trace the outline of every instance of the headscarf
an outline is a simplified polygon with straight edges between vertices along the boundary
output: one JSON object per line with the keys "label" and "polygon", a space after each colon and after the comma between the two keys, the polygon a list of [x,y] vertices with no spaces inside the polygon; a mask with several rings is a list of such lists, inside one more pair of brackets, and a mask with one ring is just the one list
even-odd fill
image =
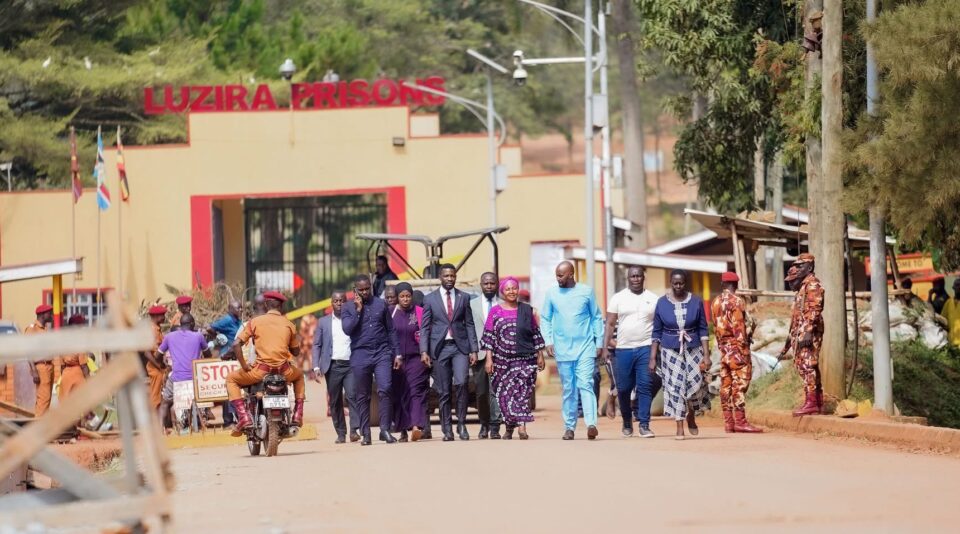
{"label": "headscarf", "polygon": [[506,276],[500,280],[499,289],[499,294],[503,295],[507,285],[511,283],[515,285],[518,289],[520,285],[519,280],[515,277],[511,276]]}
{"label": "headscarf", "polygon": [[409,291],[413,296],[413,290],[412,285],[406,282],[400,282],[394,286],[397,296],[403,291]]}

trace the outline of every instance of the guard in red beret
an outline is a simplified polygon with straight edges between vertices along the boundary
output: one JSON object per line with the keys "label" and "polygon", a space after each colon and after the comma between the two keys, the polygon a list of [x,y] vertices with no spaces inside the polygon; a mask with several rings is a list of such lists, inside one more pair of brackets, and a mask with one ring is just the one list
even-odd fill
{"label": "guard in red beret", "polygon": [[793,290],[797,292],[793,306],[790,327],[786,343],[779,356],[780,360],[787,359],[787,352],[792,348],[794,355],[794,364],[804,384],[805,400],[804,404],[793,412],[794,416],[822,414],[823,398],[819,365],[819,357],[824,329],[823,318],[824,290],[819,279],[814,275],[815,259],[813,254],[805,253],[799,255],[785,279]]}
{"label": "guard in red beret", "polygon": [[[303,373],[291,360],[300,352],[300,339],[295,325],[280,312],[286,299],[280,292],[268,291],[263,294],[266,313],[253,318],[245,324],[238,336],[233,348],[234,354],[242,368],[228,374],[226,383],[229,401],[235,409],[238,420],[231,435],[241,436],[246,428],[252,425],[253,421],[243,402],[241,388],[260,383],[267,374],[276,373],[284,376],[287,382],[293,384],[295,401],[292,424],[296,426],[302,426],[305,387]],[[256,351],[256,360],[251,368],[241,350],[252,338]]]}
{"label": "guard in red beret", "polygon": [[[152,349],[143,353],[145,368],[148,379],[149,398],[152,407],[157,411],[162,403],[162,391],[166,378],[167,370],[163,357],[157,352],[163,339],[161,326],[165,319],[167,307],[159,304],[150,307],[148,311],[154,333],[155,343]],[[161,413],[161,422],[164,418]]]}
{"label": "guard in red beret", "polygon": [[750,425],[745,416],[745,396],[752,378],[752,360],[750,352],[751,339],[754,325],[748,316],[744,300],[736,292],[739,276],[734,272],[726,272],[721,275],[722,293],[712,301],[712,313],[721,366],[720,375],[721,379],[720,398],[726,432],[758,433],[763,431]]}
{"label": "guard in red beret", "polygon": [[[35,417],[40,417],[48,410],[51,402],[53,385],[59,376],[59,365],[55,365],[55,360],[42,360],[29,363],[31,375],[36,388]],[[24,334],[34,334],[46,332],[48,324],[52,323],[53,317],[53,307],[44,303],[35,308],[36,320],[24,329]]]}
{"label": "guard in red beret", "polygon": [[191,313],[192,309],[192,304],[193,298],[188,295],[180,295],[175,300],[176,305],[177,303],[178,310],[171,319],[171,331],[180,327],[180,318],[185,314]]}
{"label": "guard in red beret", "polygon": [[[89,376],[89,369],[87,365],[89,355],[85,351],[80,353],[66,354],[60,358],[62,366],[60,384],[58,395],[59,401],[62,402],[68,398],[72,392],[83,384]],[[87,318],[81,314],[75,314],[68,319],[67,325],[73,327],[81,327],[87,325]]]}

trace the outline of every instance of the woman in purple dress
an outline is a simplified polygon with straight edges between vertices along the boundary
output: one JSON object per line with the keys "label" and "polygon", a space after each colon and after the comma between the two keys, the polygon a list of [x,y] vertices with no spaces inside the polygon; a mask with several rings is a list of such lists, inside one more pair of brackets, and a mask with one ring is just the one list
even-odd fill
{"label": "woman in purple dress", "polygon": [[422,308],[413,304],[413,290],[410,284],[404,282],[396,285],[396,292],[398,303],[391,311],[401,355],[397,356],[394,361],[391,391],[391,398],[393,405],[393,422],[397,430],[401,432],[400,442],[408,442],[408,437],[413,441],[419,441],[426,423],[426,407],[425,403],[427,388],[429,384],[429,370],[421,361],[419,347],[419,333]]}
{"label": "woman in purple dress", "polygon": [[481,350],[486,350],[486,371],[492,378],[493,393],[498,402],[506,427],[506,432],[503,439],[512,439],[514,430],[519,427],[519,439],[527,440],[526,423],[534,420],[530,407],[532,397],[535,389],[537,372],[545,367],[543,352],[545,345],[531,305],[519,301],[519,281],[514,277],[505,277],[500,284],[500,293],[504,301],[490,310],[481,341]]}

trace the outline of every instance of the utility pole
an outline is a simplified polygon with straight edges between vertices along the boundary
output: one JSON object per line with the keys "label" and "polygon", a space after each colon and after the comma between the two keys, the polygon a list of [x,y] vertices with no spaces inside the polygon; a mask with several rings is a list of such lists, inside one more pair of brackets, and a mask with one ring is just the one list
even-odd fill
{"label": "utility pole", "polygon": [[[819,224],[821,219],[819,207],[820,193],[820,184],[822,175],[821,140],[819,136],[810,134],[805,138],[807,201],[809,220],[808,244],[810,251],[818,258],[823,255],[819,243],[821,235]],[[820,77],[822,73],[822,55],[820,49],[821,21],[823,5],[823,0],[806,0],[804,18],[805,24],[805,40],[809,46],[807,49],[804,81],[805,85],[804,98],[808,104],[815,98],[819,89]]]}
{"label": "utility pole", "polygon": [[592,102],[593,96],[593,51],[592,4],[591,0],[585,0],[584,5],[584,31],[583,38],[584,42],[585,104],[584,131],[585,157],[585,246],[586,253],[585,257],[586,271],[585,283],[596,291],[595,262],[595,231],[596,225],[594,199],[593,152],[594,127]]}
{"label": "utility pole", "polygon": [[616,40],[623,127],[624,153],[623,183],[625,216],[632,224],[628,234],[631,248],[646,250],[648,243],[646,172],[644,166],[644,134],[636,70],[635,45],[633,38],[636,27],[632,2],[625,0],[612,0],[612,9],[611,24]]}
{"label": "utility pole", "polygon": [[[767,205],[771,205],[775,214],[774,223],[783,224],[783,158],[782,151],[778,151],[775,156],[769,172],[769,182],[771,194],[771,202]],[[770,257],[768,264],[768,282],[771,290],[782,290],[784,286],[783,259],[783,247],[765,247]]]}
{"label": "utility pole", "polygon": [[845,220],[840,204],[842,189],[841,141],[843,112],[842,105],[842,3],[838,0],[824,1],[822,50],[823,60],[821,121],[822,125],[822,176],[820,193],[818,201],[821,205],[821,218],[816,227],[822,238],[822,251],[816,258],[816,269],[824,289],[825,297],[823,317],[825,328],[820,361],[824,392],[837,398],[844,398],[845,339],[846,319],[843,268],[844,270],[844,250],[843,241]]}
{"label": "utility pole", "polygon": [[[883,207],[873,203],[869,210],[871,286],[871,309],[873,340],[874,408],[884,411],[888,415],[893,413],[892,378],[892,363],[890,351],[890,336],[886,265],[885,213]],[[878,75],[873,45],[868,39],[866,52],[867,58],[867,113],[874,116],[877,112],[876,108],[879,98]],[[867,0],[866,11],[867,24],[874,22],[876,18],[877,0]],[[899,280],[894,281],[899,284]]]}
{"label": "utility pole", "polygon": [[[766,167],[764,153],[764,141],[762,133],[756,140],[756,144],[754,156],[754,201],[758,210],[764,211],[765,210],[769,211],[770,207],[766,202]],[[756,289],[763,290],[771,290],[770,281],[768,276],[767,261],[767,247],[761,245],[754,254],[755,276],[754,278]]]}

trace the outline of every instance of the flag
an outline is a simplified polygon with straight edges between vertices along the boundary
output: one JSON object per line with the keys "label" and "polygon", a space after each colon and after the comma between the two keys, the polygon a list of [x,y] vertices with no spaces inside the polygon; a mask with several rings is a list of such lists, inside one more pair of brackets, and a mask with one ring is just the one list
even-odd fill
{"label": "flag", "polygon": [[70,129],[70,146],[71,174],[72,188],[74,203],[77,203],[82,194],[82,185],[80,177],[80,170],[77,152],[77,145],[75,131],[72,126]]}
{"label": "flag", "polygon": [[101,128],[98,126],[97,143],[97,156],[93,174],[96,179],[97,185],[97,201],[100,211],[106,211],[110,206],[110,195],[106,183],[106,175],[104,165],[103,144]]}
{"label": "flag", "polygon": [[122,201],[128,201],[130,195],[123,154],[123,147],[120,135],[120,127],[118,124],[116,141],[117,151],[117,167],[119,178],[121,197]]}

